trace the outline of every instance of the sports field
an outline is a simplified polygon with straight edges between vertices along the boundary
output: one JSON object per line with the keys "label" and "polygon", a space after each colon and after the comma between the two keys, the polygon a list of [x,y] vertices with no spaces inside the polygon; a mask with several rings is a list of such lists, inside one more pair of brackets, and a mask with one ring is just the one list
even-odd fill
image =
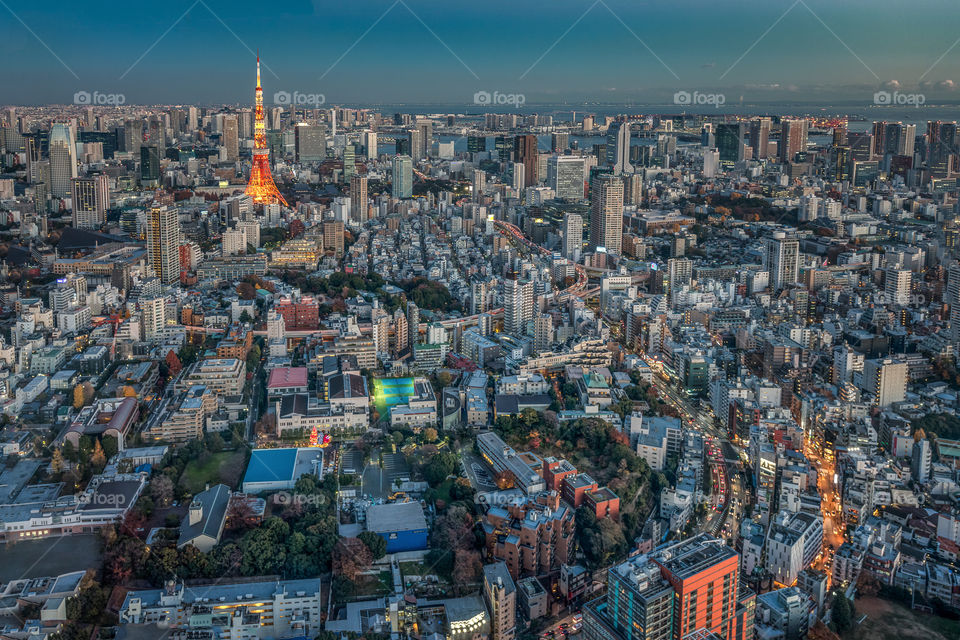
{"label": "sports field", "polygon": [[415,391],[413,378],[391,378],[375,379],[373,385],[373,402],[379,414],[384,417],[388,417],[390,408],[397,405],[406,404]]}

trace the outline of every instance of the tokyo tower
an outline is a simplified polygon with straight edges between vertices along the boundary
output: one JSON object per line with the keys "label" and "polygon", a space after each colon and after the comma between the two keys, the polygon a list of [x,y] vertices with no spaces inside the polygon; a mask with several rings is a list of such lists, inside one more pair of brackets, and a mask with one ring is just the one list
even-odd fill
{"label": "tokyo tower", "polygon": [[262,204],[273,204],[279,202],[286,206],[288,206],[276,186],[272,177],[269,161],[269,150],[266,143],[263,101],[260,73],[260,62],[258,53],[257,58],[257,83],[255,93],[255,111],[253,159],[250,179],[244,194],[252,196],[255,203]]}

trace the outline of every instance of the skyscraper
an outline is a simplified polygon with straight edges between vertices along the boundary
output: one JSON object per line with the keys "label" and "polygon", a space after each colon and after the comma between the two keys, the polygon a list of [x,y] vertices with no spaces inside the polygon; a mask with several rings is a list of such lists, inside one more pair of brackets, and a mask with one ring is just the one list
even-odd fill
{"label": "skyscraper", "polygon": [[770,274],[770,281],[773,289],[778,290],[798,281],[799,273],[799,243],[796,239],[788,238],[784,232],[775,232],[772,238],[767,238],[765,242],[764,267]]}
{"label": "skyscraper", "polygon": [[406,305],[406,316],[408,332],[408,338],[407,342],[411,347],[419,343],[420,312],[418,306],[412,301],[408,301]]}
{"label": "skyscraper", "polygon": [[123,150],[133,153],[135,157],[140,153],[141,143],[142,145],[143,125],[142,120],[125,120],[123,127]]}
{"label": "skyscraper", "polygon": [[76,146],[70,126],[63,123],[54,123],[51,129],[49,143],[50,173],[50,192],[54,197],[67,198],[71,196],[71,180],[77,177]]}
{"label": "skyscraper", "polygon": [[165,284],[173,284],[179,281],[181,272],[179,259],[180,229],[178,217],[176,209],[163,206],[153,206],[147,214],[147,247],[149,264],[153,269],[159,279]]}
{"label": "skyscraper", "polygon": [[927,146],[926,161],[931,172],[937,176],[945,176],[951,169],[956,167],[957,124],[956,122],[928,121],[927,130]]}
{"label": "skyscraper", "polygon": [[367,159],[376,159],[378,156],[378,135],[376,131],[364,131],[361,135],[362,142],[364,149],[364,154]]}
{"label": "skyscraper", "polygon": [[145,145],[140,147],[141,175],[141,184],[149,186],[157,186],[160,178],[160,156],[159,149],[153,145]]}
{"label": "skyscraper", "polygon": [[716,134],[715,139],[717,148],[719,152],[719,158],[720,162],[734,163],[744,159],[744,148],[743,141],[744,125],[740,123],[732,124],[719,124],[716,129]]}
{"label": "skyscraper", "polygon": [[563,238],[562,252],[564,257],[578,263],[582,251],[583,239],[583,221],[582,216],[570,212],[566,212],[563,218],[563,230],[562,234]]}
{"label": "skyscraper", "polygon": [[418,160],[429,156],[432,147],[433,139],[433,122],[428,120],[418,120],[417,125],[417,129],[419,132],[419,147],[413,152],[417,155],[413,156]]}
{"label": "skyscraper", "polygon": [[525,334],[527,322],[533,318],[533,284],[528,281],[521,282],[514,278],[509,278],[504,281],[504,330],[508,335],[521,336]]}
{"label": "skyscraper", "polygon": [[412,160],[409,156],[397,155],[393,157],[392,172],[392,197],[400,199],[412,197],[413,173],[412,174],[413,164]]}
{"label": "skyscraper", "polygon": [[367,177],[357,176],[352,176],[350,180],[350,191],[351,219],[355,222],[362,223],[366,221],[367,217],[368,197],[367,195],[368,181]]}
{"label": "skyscraper", "polygon": [[78,228],[84,228],[89,229],[98,228],[105,222],[107,209],[109,208],[110,200],[108,177],[104,174],[98,174],[90,176],[72,179],[72,185],[73,227]]}
{"label": "skyscraper", "polygon": [[781,133],[779,147],[779,158],[782,163],[793,161],[797,153],[806,150],[808,135],[808,121],[805,119],[784,119],[781,123]]}
{"label": "skyscraper", "polygon": [[514,140],[514,157],[517,162],[523,163],[524,167],[524,187],[537,185],[539,177],[537,172],[538,168],[538,149],[537,136],[528,134],[516,136]]}
{"label": "skyscraper", "polygon": [[750,127],[750,145],[753,150],[753,159],[765,159],[768,157],[769,137],[771,126],[771,119],[766,117],[761,117],[752,121]]}
{"label": "skyscraper", "polygon": [[238,120],[237,115],[233,114],[223,115],[223,129],[221,135],[221,144],[224,148],[224,157],[227,162],[236,162],[239,158],[239,141]]}
{"label": "skyscraper", "polygon": [[592,201],[590,227],[590,247],[595,250],[602,246],[609,253],[620,254],[622,242],[623,206],[623,182],[619,177],[607,174],[602,174],[595,177],[592,186]]}
{"label": "skyscraper", "polygon": [[633,173],[633,167],[630,162],[631,135],[630,122],[620,121],[612,123],[607,131],[606,142],[606,163],[613,167],[614,174]]}
{"label": "skyscraper", "polygon": [[297,161],[301,163],[322,162],[326,156],[326,138],[324,128],[320,125],[309,125],[305,123],[298,123],[294,128],[294,133],[295,153]]}
{"label": "skyscraper", "polygon": [[553,155],[548,159],[547,170],[547,183],[554,191],[557,199],[573,200],[578,201],[584,198],[584,159],[576,156],[559,156]]}

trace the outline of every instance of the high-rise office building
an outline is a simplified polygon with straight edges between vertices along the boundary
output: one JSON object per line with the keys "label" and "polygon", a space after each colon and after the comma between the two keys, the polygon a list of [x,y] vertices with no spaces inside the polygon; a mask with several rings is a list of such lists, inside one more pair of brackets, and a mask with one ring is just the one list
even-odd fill
{"label": "high-rise office building", "polygon": [[429,156],[432,148],[433,138],[433,122],[429,120],[418,120],[416,128],[419,134],[417,148],[413,149],[414,159],[419,160]]}
{"label": "high-rise office building", "polygon": [[956,122],[928,121],[927,127],[926,156],[926,162],[931,172],[936,176],[945,176],[948,172],[956,170],[957,164],[956,159],[957,155],[956,151],[958,139]]}
{"label": "high-rise office building", "polygon": [[106,212],[110,204],[110,198],[108,177],[104,174],[97,174],[72,180],[72,191],[71,195],[73,210],[73,227],[91,229],[98,228],[106,221]]}
{"label": "high-rise office building", "polygon": [[765,242],[764,263],[764,268],[769,272],[771,285],[776,290],[783,288],[798,281],[799,273],[799,242],[794,238],[788,238],[784,232],[775,232],[772,238],[767,238]]}
{"label": "high-rise office building", "polygon": [[496,136],[494,140],[494,146],[498,161],[506,163],[513,160],[514,146],[514,141],[512,137],[508,136]]}
{"label": "high-rise office building", "polygon": [[622,245],[623,205],[623,181],[617,176],[602,174],[595,177],[591,189],[590,247],[595,250],[602,247],[609,253],[620,254]]}
{"label": "high-rise office building", "polygon": [[516,136],[514,140],[514,157],[517,162],[523,163],[524,169],[524,186],[535,186],[538,182],[539,178],[538,173],[538,147],[537,136],[530,134]]}
{"label": "high-rise office building", "polygon": [[407,139],[404,151],[408,152],[411,158],[416,161],[423,159],[422,150],[422,131],[418,128],[408,130],[407,135]]}
{"label": "high-rise office building", "polygon": [[147,248],[149,264],[163,284],[173,284],[179,281],[181,272],[179,255],[180,237],[180,226],[176,209],[165,206],[153,206],[147,214]]}
{"label": "high-rise office building", "polygon": [[50,174],[50,191],[53,196],[59,198],[67,198],[71,196],[72,179],[77,177],[76,147],[72,131],[68,124],[60,123],[54,123],[51,128],[49,142]]}
{"label": "high-rise office building", "polygon": [[564,153],[569,147],[569,133],[565,132],[554,132],[551,137],[551,150],[555,153]]}
{"label": "high-rise office building", "polygon": [[584,199],[584,161],[582,157],[572,156],[561,156],[555,155],[549,157],[547,167],[547,185],[554,190],[556,198],[561,199],[578,201]]}
{"label": "high-rise office building", "polygon": [[131,153],[136,157],[140,152],[143,136],[143,124],[142,120],[125,120],[123,127],[123,150]]}
{"label": "high-rise office building", "polygon": [[583,244],[583,217],[577,214],[568,212],[564,214],[562,235],[563,239],[562,251],[564,257],[578,263],[582,252]]}
{"label": "high-rise office building", "polygon": [[743,141],[744,125],[740,123],[733,124],[727,123],[717,125],[715,139],[717,148],[719,152],[719,158],[720,162],[724,162],[731,163],[740,161],[744,159],[744,148]]}
{"label": "high-rise office building", "polygon": [[634,168],[630,162],[631,136],[631,130],[630,123],[625,121],[619,121],[611,124],[608,129],[606,139],[606,163],[612,167],[615,174],[632,173]]}
{"label": "high-rise office building", "polygon": [[326,136],[324,128],[320,125],[311,125],[304,123],[299,123],[294,128],[294,140],[296,160],[301,163],[322,162],[326,156]]}
{"label": "high-rise office building", "polygon": [[343,152],[343,181],[350,181],[356,172],[356,152],[355,147],[351,142],[345,145]]}
{"label": "high-rise office building", "polygon": [[367,220],[368,200],[367,192],[368,186],[368,178],[360,176],[352,176],[350,180],[350,192],[351,218],[354,222],[363,223]]}
{"label": "high-rise office building", "polygon": [[160,178],[160,155],[158,147],[151,145],[142,145],[140,149],[141,177],[141,185],[157,186]]}
{"label": "high-rise office building", "polygon": [[796,154],[806,150],[808,137],[808,120],[804,119],[784,119],[781,123],[781,132],[779,146],[779,158],[782,163],[793,161]]}
{"label": "high-rise office building", "polygon": [[769,139],[771,124],[770,118],[762,117],[752,121],[750,127],[750,145],[753,150],[753,159],[764,159],[768,158]]}
{"label": "high-rise office building", "polygon": [[471,135],[467,137],[467,151],[470,153],[476,153],[486,151],[486,137],[481,135]]}
{"label": "high-rise office building", "polygon": [[223,128],[221,134],[221,145],[224,149],[224,159],[228,162],[236,162],[239,158],[239,127],[237,115],[233,114],[223,115]]}
{"label": "high-rise office building", "polygon": [[413,164],[412,159],[408,156],[398,155],[393,157],[392,170],[392,197],[400,199],[412,197],[413,177]]}
{"label": "high-rise office building", "polygon": [[376,131],[364,131],[361,135],[361,139],[363,146],[364,155],[368,160],[372,160],[378,158],[378,135]]}

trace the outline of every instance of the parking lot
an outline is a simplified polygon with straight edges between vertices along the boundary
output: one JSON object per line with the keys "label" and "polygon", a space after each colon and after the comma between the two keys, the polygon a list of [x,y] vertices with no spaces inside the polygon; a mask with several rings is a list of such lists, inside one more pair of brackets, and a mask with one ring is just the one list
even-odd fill
{"label": "parking lot", "polygon": [[340,452],[340,464],[339,473],[344,474],[351,475],[360,473],[363,465],[363,457],[360,451],[357,450],[352,443],[344,443]]}
{"label": "parking lot", "polygon": [[461,463],[463,471],[473,487],[479,491],[489,491],[494,490],[496,486],[490,473],[489,467],[476,455],[465,449],[461,451]]}
{"label": "parking lot", "polygon": [[396,453],[384,453],[382,469],[377,463],[378,457],[377,452],[374,452],[370,463],[364,468],[362,476],[362,493],[369,496],[373,499],[384,499],[396,491],[395,480],[409,478],[411,470],[402,454]]}

